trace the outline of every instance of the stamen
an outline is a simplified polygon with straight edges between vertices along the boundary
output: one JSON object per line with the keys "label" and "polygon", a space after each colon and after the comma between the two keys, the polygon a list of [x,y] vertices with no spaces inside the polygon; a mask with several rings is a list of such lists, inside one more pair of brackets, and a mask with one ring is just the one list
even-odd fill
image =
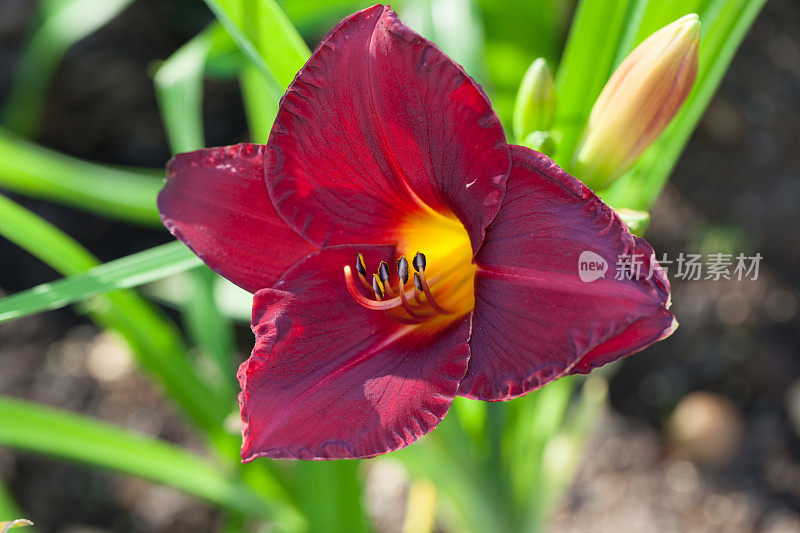
{"label": "stamen", "polygon": [[405,293],[401,288],[400,292],[400,296],[401,302],[403,308],[411,317],[416,318],[427,318],[432,315],[425,315],[417,313],[412,307],[408,301],[408,299]]}
{"label": "stamen", "polygon": [[357,290],[350,266],[345,266],[344,270],[346,286],[351,296],[361,305],[369,309],[376,310],[386,311],[398,308],[402,305],[400,297],[379,301],[370,300],[364,296]]}
{"label": "stamen", "polygon": [[362,284],[368,291],[372,290],[371,284],[366,280],[367,273],[365,264],[363,256],[361,253],[357,253],[356,268],[360,280]]}
{"label": "stamen", "polygon": [[388,266],[385,261],[381,261],[379,265],[378,274],[381,281],[385,284],[389,279],[389,271]]}
{"label": "stamen", "polygon": [[417,278],[419,278],[422,288],[427,299],[428,304],[432,307],[437,311],[443,314],[452,314],[452,312],[445,309],[438,304],[434,298],[430,289],[428,285],[427,281],[423,272],[419,272],[419,274],[415,273],[415,286]]}
{"label": "stamen", "polygon": [[408,281],[409,275],[408,266],[409,266],[408,262],[404,256],[401,256],[398,260],[398,276],[404,286]]}
{"label": "stamen", "polygon": [[424,272],[426,265],[426,258],[424,254],[420,252],[417,252],[414,258],[412,263],[415,271],[420,272]]}
{"label": "stamen", "polygon": [[419,274],[415,272],[413,277],[415,289],[414,293],[414,297],[415,301],[419,304],[423,303],[420,295],[424,292],[419,276]]}
{"label": "stamen", "polygon": [[365,277],[366,277],[367,273],[363,256],[360,252],[357,255],[356,268],[357,272],[361,275]]}
{"label": "stamen", "polygon": [[378,276],[382,284],[385,289],[386,293],[389,297],[394,297],[395,295],[389,283],[389,278],[390,278],[388,265],[382,260],[379,265]]}
{"label": "stamen", "polygon": [[[374,300],[357,290],[351,267],[344,266],[345,279],[348,291],[359,304],[368,309],[375,310],[390,311],[401,308],[407,316],[391,313],[391,318],[402,323],[419,323],[431,318],[435,313],[452,314],[452,312],[439,305],[435,298],[424,273],[426,266],[426,258],[423,253],[417,252],[412,262],[414,270],[413,277],[413,287],[407,291],[405,287],[409,279],[409,263],[405,256],[400,256],[397,261],[398,284],[396,290],[390,285],[390,271],[386,262],[380,261],[377,273],[372,275],[371,284],[365,279],[366,267],[362,253],[357,254],[356,269],[359,278],[366,289],[374,295]],[[450,275],[449,268],[431,279],[430,283],[435,285]],[[413,296],[414,303],[409,302]]]}
{"label": "stamen", "polygon": [[[408,280],[408,263],[404,256],[401,256],[398,262],[398,276],[400,279],[398,287],[398,290],[404,310],[412,317],[417,318],[424,318],[431,315],[422,315],[417,313],[408,302],[408,299],[405,293],[405,285]],[[418,303],[422,303],[421,302],[417,297]],[[415,288],[415,298],[417,293]]]}
{"label": "stamen", "polygon": [[379,301],[383,299],[384,295],[381,284],[380,280],[378,278],[377,274],[373,274],[372,287],[373,291],[374,291],[376,296]]}

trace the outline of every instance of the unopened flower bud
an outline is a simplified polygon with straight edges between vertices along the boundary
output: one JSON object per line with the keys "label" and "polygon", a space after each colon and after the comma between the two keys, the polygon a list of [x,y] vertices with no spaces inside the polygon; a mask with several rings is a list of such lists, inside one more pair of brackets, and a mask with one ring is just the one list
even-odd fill
{"label": "unopened flower bud", "polygon": [[556,92],[552,74],[545,59],[540,57],[531,64],[523,78],[516,99],[513,117],[513,128],[516,139],[520,142],[533,132],[549,130],[553,122],[556,106]]}
{"label": "unopened flower bud", "polygon": [[579,147],[573,161],[573,173],[593,189],[603,189],[632,166],[645,149],[656,139],[680,108],[689,93],[697,75],[700,22],[697,14],[689,14],[653,33],[631,52],[611,76],[593,107]]}

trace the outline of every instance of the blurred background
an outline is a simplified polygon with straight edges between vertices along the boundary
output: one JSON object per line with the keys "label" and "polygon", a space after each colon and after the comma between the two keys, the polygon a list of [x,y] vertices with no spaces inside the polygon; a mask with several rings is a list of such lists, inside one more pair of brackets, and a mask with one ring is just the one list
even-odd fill
{"label": "blurred background", "polygon": [[[674,311],[682,325],[672,337],[616,365],[610,381],[610,405],[591,437],[576,478],[550,526],[553,531],[800,531],[800,149],[800,1],[769,0],[748,34],[656,207],[646,236],[658,253],[721,253],[764,256],[757,281],[679,281],[672,276]],[[37,142],[79,158],[114,164],[161,168],[170,155],[150,78],[158,64],[213,20],[201,0],[136,0],[118,17],[68,50],[49,89]],[[200,451],[203,447],[168,406],[152,384],[136,372],[124,344],[67,308],[0,325],[0,392],[90,415]],[[142,481],[0,449],[0,475],[23,508],[37,518],[38,530],[70,533],[100,531],[217,531],[219,512],[185,495]],[[519,17],[520,31],[504,32],[511,10],[525,11],[524,3],[478,1],[486,35],[485,64],[475,66],[501,116],[508,117],[519,81],[534,55],[525,41],[525,17]],[[165,230],[129,225],[65,207],[10,194],[16,200],[75,238],[105,262],[173,239]],[[209,80],[205,85],[205,121],[208,146],[228,144],[249,139],[237,82]],[[32,0],[0,0],[0,103],[7,97],[37,12]],[[371,513],[380,531],[399,531],[407,481],[403,469],[390,460],[369,468],[367,496]],[[0,238],[0,292],[10,294],[59,278],[58,274],[11,243]],[[347,11],[326,9],[323,1],[297,25],[311,48]],[[253,343],[248,327],[236,329],[243,359]],[[414,20],[412,5],[404,19],[418,30],[425,20]],[[564,6],[562,34],[569,25],[569,1]],[[281,2],[290,16],[301,1]],[[561,49],[538,51],[556,61]]]}

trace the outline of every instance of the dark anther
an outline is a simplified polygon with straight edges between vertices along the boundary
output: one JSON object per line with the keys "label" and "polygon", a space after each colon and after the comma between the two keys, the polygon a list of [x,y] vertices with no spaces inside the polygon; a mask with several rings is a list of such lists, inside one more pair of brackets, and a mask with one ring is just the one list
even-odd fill
{"label": "dark anther", "polygon": [[408,281],[409,276],[408,263],[405,257],[401,256],[398,260],[398,276],[401,281],[404,286]]}
{"label": "dark anther", "polygon": [[414,273],[414,284],[418,291],[423,292],[424,290],[418,273]]}
{"label": "dark anther", "polygon": [[357,254],[356,268],[359,274],[360,274],[365,277],[367,273],[364,261],[363,255],[360,253]]}
{"label": "dark anther", "polygon": [[372,283],[372,287],[374,291],[379,298],[383,298],[384,296],[383,289],[382,291],[380,280],[379,282],[378,278],[374,273]]}
{"label": "dark anther", "polygon": [[378,273],[380,279],[384,284],[388,282],[389,278],[389,272],[388,265],[383,261],[381,261],[379,266]]}
{"label": "dark anther", "polygon": [[414,258],[412,263],[415,271],[420,272],[424,272],[426,265],[426,259],[425,255],[420,252],[417,252]]}

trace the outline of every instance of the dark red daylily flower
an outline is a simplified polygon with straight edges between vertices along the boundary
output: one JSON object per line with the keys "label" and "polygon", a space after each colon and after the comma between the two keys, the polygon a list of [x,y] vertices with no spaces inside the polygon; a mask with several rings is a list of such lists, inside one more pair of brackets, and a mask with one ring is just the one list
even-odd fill
{"label": "dark red daylily flower", "polygon": [[[392,10],[376,5],[346,18],[326,37],[286,91],[267,145],[244,144],[177,155],[168,166],[168,182],[158,198],[164,224],[217,272],[254,294],[252,325],[257,340],[251,356],[239,369],[244,461],[260,457],[314,459],[369,457],[406,446],[441,422],[456,395],[483,400],[506,400],[526,393],[564,375],[585,372],[650,345],[673,332],[668,283],[647,242],[632,235],[614,212],[578,181],[540,153],[506,143],[503,129],[480,87],[436,47],[400,23]],[[638,277],[616,280],[612,274],[587,284],[578,277],[578,256],[590,250],[615,266],[618,256],[641,253],[646,263]]]}

